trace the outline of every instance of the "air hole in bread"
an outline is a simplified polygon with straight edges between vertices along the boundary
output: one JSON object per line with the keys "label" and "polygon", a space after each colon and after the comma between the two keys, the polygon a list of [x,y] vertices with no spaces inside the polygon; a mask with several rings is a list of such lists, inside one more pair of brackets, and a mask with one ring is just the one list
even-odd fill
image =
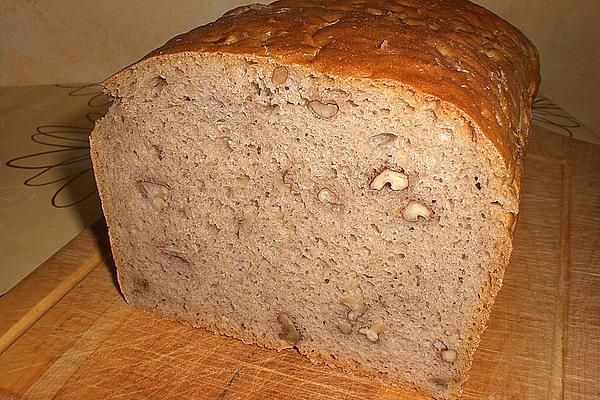
{"label": "air hole in bread", "polygon": [[155,89],[156,90],[160,90],[166,86],[168,85],[168,83],[165,77],[161,76],[156,76],[150,80],[150,87]]}

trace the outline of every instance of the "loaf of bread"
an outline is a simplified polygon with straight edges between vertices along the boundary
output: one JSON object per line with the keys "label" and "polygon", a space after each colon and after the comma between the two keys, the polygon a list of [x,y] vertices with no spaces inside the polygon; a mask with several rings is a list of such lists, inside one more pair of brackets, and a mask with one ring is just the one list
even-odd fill
{"label": "loaf of bread", "polygon": [[238,7],[214,22],[177,37],[105,81],[106,92],[115,100],[106,116],[98,121],[91,138],[92,158],[122,292],[129,303],[159,315],[273,349],[295,348],[312,360],[377,377],[439,400],[459,395],[507,266],[519,201],[523,155],[529,132],[532,100],[540,82],[537,50],[517,29],[485,9],[463,0],[284,0],[269,4]]}

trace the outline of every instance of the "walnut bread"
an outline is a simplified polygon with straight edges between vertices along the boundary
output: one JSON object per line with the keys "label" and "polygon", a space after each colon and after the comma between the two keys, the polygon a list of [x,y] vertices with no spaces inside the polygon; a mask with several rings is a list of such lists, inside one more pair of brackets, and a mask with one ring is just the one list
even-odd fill
{"label": "walnut bread", "polygon": [[214,22],[177,37],[105,81],[106,92],[115,100],[106,116],[99,120],[91,137],[92,158],[122,292],[130,304],[168,318],[275,349],[295,348],[313,361],[358,371],[432,398],[449,399],[459,395],[508,263],[519,201],[523,157],[530,126],[532,100],[539,86],[539,60],[535,48],[517,29],[485,9],[463,0],[285,0],[236,8]]}

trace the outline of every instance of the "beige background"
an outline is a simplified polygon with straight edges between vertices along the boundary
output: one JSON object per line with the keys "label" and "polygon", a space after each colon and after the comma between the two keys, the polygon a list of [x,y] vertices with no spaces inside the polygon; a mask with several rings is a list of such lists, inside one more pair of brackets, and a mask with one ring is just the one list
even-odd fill
{"label": "beige background", "polygon": [[[107,106],[106,99],[98,99],[89,105],[88,101],[101,91],[99,87],[90,87],[79,89],[75,87],[57,87],[48,85],[33,87],[0,87],[0,295],[5,293],[102,215],[98,195],[85,196],[95,191],[95,183],[92,175],[90,160],[84,157],[90,150],[82,146],[93,126],[93,116],[105,113]],[[82,175],[63,189],[63,185],[75,174]],[[64,207],[53,207],[51,201],[54,195],[57,204]],[[36,132],[36,143],[30,138]],[[0,400],[4,398],[0,387]],[[11,167],[5,164],[9,159]],[[28,179],[31,185],[24,184]]]}
{"label": "beige background", "polygon": [[[143,0],[114,1],[106,0],[0,0],[0,86],[99,81],[119,69],[138,59],[173,36],[216,18],[226,10],[236,5],[256,2],[252,0],[181,0],[177,1]],[[574,115],[594,131],[600,132],[600,108],[598,104],[600,89],[600,23],[600,0],[476,0],[481,4],[500,14],[524,31],[537,46],[542,56],[543,76],[542,92]]]}

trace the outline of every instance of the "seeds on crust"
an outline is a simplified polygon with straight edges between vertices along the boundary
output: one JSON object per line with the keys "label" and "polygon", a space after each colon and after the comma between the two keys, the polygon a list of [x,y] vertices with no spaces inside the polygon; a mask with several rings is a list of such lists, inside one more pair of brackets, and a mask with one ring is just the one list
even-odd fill
{"label": "seeds on crust", "polygon": [[272,74],[271,79],[272,83],[275,85],[280,85],[286,82],[288,78],[288,71],[286,67],[280,66],[276,68],[275,68]]}
{"label": "seeds on crust", "polygon": [[336,103],[329,103],[325,104],[317,100],[313,100],[308,103],[309,108],[316,114],[320,117],[326,119],[334,117],[338,112],[339,108]]}
{"label": "seeds on crust", "polygon": [[443,43],[438,43],[434,45],[439,54],[445,57],[455,57],[455,51],[449,46]]}
{"label": "seeds on crust", "polygon": [[356,321],[358,317],[362,316],[369,308],[366,304],[359,299],[351,296],[341,299],[341,303],[347,306],[350,310],[347,315],[348,321]]}
{"label": "seeds on crust", "polygon": [[240,6],[231,10],[227,12],[223,15],[224,17],[228,16],[232,16],[244,14],[252,10],[259,10],[267,7],[267,5],[261,4],[250,4],[248,5]]}
{"label": "seeds on crust", "polygon": [[379,336],[386,331],[386,326],[384,322],[380,321],[376,321],[369,326],[371,327],[363,327],[358,330],[358,332],[366,336],[368,340],[374,343],[379,340]]}
{"label": "seeds on crust", "polygon": [[495,48],[485,49],[484,53],[486,56],[496,62],[498,62],[502,61],[502,52]]}
{"label": "seeds on crust", "polygon": [[282,325],[283,331],[279,334],[279,338],[287,342],[292,345],[296,345],[299,341],[301,337],[296,328],[293,322],[288,315],[284,313],[280,313],[278,316],[277,321]]}
{"label": "seeds on crust", "polygon": [[388,169],[384,169],[381,173],[374,178],[369,187],[373,190],[382,190],[385,185],[389,184],[392,190],[396,191],[405,189],[409,186],[409,182],[408,177],[406,174]]}
{"label": "seeds on crust", "polygon": [[368,7],[364,10],[368,13],[375,15],[384,15],[385,13],[385,11],[383,9],[375,7]]}
{"label": "seeds on crust", "polygon": [[169,190],[166,185],[160,184],[150,181],[138,181],[137,184],[138,188],[144,197],[150,200],[153,207],[157,210],[162,210],[165,206],[169,196]]}
{"label": "seeds on crust", "polygon": [[420,217],[426,220],[431,220],[432,212],[425,206],[419,202],[414,200],[411,200],[402,212],[402,216],[406,221],[411,222],[417,222]]}
{"label": "seeds on crust", "polygon": [[242,39],[241,37],[234,33],[232,33],[225,38],[222,43],[226,45],[229,45],[237,43]]}

